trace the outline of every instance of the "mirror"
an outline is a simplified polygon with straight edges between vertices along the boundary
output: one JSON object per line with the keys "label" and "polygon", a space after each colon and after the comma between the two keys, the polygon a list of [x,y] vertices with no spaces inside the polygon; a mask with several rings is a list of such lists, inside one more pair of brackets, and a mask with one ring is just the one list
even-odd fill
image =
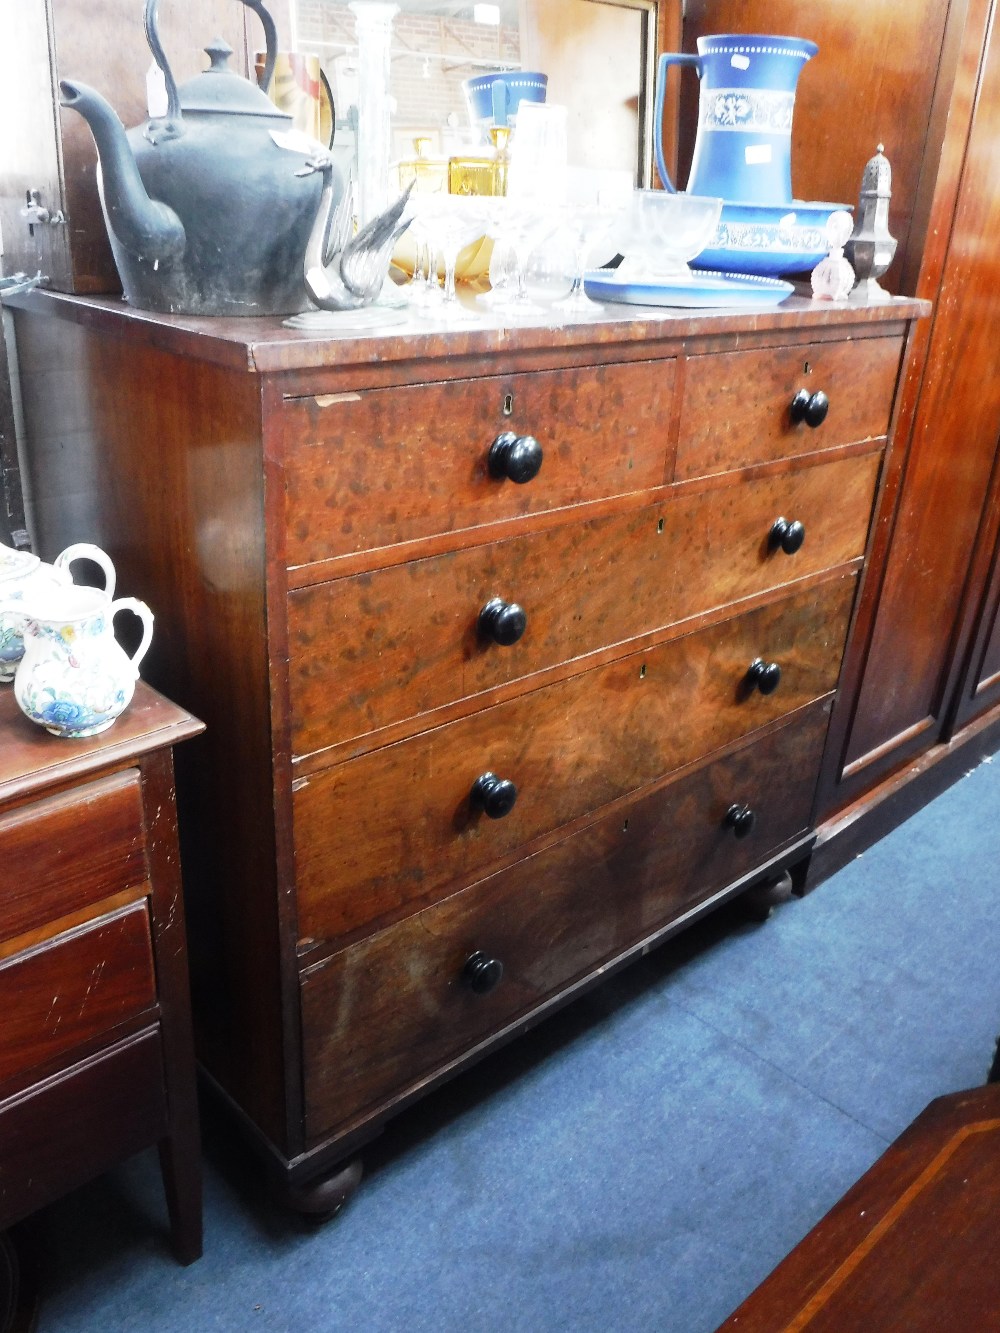
{"label": "mirror", "polygon": [[[542,71],[549,76],[547,101],[566,105],[569,165],[600,172],[628,172],[634,185],[651,184],[653,84],[658,43],[658,0],[495,0],[491,3],[442,3],[431,0],[398,0],[390,41],[391,152],[395,162],[415,158],[418,139],[424,156],[438,160],[487,150],[483,132],[473,129],[462,85],[465,79],[497,69]],[[345,161],[353,151],[359,94],[356,16],[349,3],[308,3],[292,0],[292,43],[294,51],[316,53],[331,87],[336,113],[336,150]]]}

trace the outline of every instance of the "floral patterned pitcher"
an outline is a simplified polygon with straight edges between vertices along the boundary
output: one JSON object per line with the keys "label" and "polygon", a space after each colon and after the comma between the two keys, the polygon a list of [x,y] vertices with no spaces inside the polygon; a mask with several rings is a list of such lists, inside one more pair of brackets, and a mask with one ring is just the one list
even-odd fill
{"label": "floral patterned pitcher", "polygon": [[[134,692],[139,664],[148,649],[152,637],[153,615],[147,606],[136,598],[123,598],[113,601],[101,590],[71,585],[49,589],[24,603],[25,651],[14,678],[14,696],[25,715],[54,735],[72,738],[88,737],[106,730],[129,704]],[[141,620],[144,632],[138,648],[130,658],[114,636],[114,617],[127,609]]]}
{"label": "floral patterned pitcher", "polygon": [[111,560],[103,550],[89,543],[76,543],[68,547],[50,565],[29,552],[12,549],[0,543],[0,682],[11,682],[24,651],[23,630],[24,617],[22,604],[26,598],[31,600],[48,589],[66,586],[72,582],[70,567],[75,560],[86,559],[98,564],[105,579],[104,593],[109,600],[114,595],[116,576]]}

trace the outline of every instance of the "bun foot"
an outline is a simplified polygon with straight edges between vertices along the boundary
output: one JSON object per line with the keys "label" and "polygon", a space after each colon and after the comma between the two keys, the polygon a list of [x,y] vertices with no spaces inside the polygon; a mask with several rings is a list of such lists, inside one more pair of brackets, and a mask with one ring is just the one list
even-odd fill
{"label": "bun foot", "polygon": [[793,896],[794,887],[792,875],[786,871],[775,879],[768,880],[754,886],[741,895],[738,901],[745,917],[752,922],[762,923],[768,919],[775,906],[787,901]]}
{"label": "bun foot", "polygon": [[286,1205],[310,1220],[317,1222],[325,1222],[336,1216],[354,1195],[362,1179],[363,1165],[360,1157],[350,1160],[328,1175],[312,1179],[300,1185],[294,1184],[288,1186],[285,1196]]}

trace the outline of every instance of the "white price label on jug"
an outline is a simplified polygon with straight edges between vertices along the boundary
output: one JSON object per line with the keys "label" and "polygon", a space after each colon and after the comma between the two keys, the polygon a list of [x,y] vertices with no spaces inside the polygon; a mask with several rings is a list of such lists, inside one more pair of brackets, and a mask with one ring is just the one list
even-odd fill
{"label": "white price label on jug", "polygon": [[746,146],[745,153],[745,161],[748,166],[768,164],[772,161],[772,146],[769,144],[761,144]]}

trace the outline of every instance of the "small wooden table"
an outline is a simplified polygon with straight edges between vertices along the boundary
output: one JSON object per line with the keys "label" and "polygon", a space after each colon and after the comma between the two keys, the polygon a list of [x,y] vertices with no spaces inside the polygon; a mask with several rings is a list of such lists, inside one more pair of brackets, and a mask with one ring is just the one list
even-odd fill
{"label": "small wooden table", "polygon": [[937,1333],[953,1329],[968,1333],[992,1333],[1000,1323],[1000,1085],[993,1084],[935,1100],[816,1227],[719,1328],[744,1333],[851,1333],[861,1330],[895,1333]]}
{"label": "small wooden table", "polygon": [[52,737],[22,716],[8,687],[0,692],[0,1231],[12,1225],[138,1150],[158,1145],[175,1253],[183,1264],[198,1258],[202,1249],[201,1165],[173,775],[173,745],[202,731],[204,724],[139,682],[133,703],[105,734],[74,742]]}

